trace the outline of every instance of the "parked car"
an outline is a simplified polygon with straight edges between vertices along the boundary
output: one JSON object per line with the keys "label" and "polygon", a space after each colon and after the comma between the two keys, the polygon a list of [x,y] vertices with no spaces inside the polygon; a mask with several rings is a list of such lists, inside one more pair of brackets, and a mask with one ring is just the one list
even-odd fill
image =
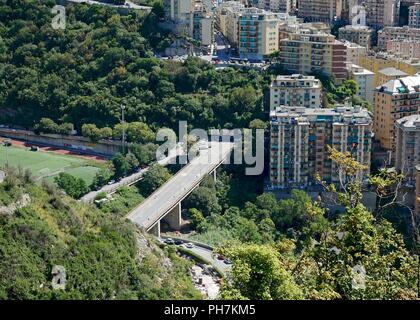
{"label": "parked car", "polygon": [[229,259],[225,259],[224,262],[226,265],[231,265],[232,263]]}
{"label": "parked car", "polygon": [[173,239],[172,238],[168,238],[164,240],[164,244],[165,243],[169,245],[174,245],[175,243]]}
{"label": "parked car", "polygon": [[108,183],[108,185],[111,185],[115,183],[115,180],[110,180]]}
{"label": "parked car", "polygon": [[225,260],[226,259],[223,255],[219,254],[217,257],[218,260]]}
{"label": "parked car", "polygon": [[190,249],[194,248],[194,245],[191,243],[187,243],[186,242],[185,247]]}
{"label": "parked car", "polygon": [[174,241],[175,245],[182,245],[183,243],[183,241],[179,239],[175,239]]}

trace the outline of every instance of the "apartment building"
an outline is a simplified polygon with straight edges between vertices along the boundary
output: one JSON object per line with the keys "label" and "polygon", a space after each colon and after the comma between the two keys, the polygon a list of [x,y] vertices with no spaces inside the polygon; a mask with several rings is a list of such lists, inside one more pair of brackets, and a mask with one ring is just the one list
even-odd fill
{"label": "apartment building", "polygon": [[415,3],[413,6],[409,7],[409,22],[408,26],[411,28],[420,28],[420,1],[419,3]]}
{"label": "apartment building", "polygon": [[420,28],[411,28],[407,26],[403,27],[388,27],[378,31],[378,48],[382,50],[386,50],[388,41],[394,40],[409,40],[417,42],[420,42]]}
{"label": "apartment building", "polygon": [[400,11],[400,0],[365,0],[361,2],[365,6],[366,14],[366,21],[367,25],[377,30],[381,28],[398,26]]}
{"label": "apartment building", "polygon": [[412,40],[388,40],[386,46],[386,51],[391,54],[393,54],[400,57],[410,59],[420,59],[420,42]]}
{"label": "apartment building", "polygon": [[310,29],[319,31],[320,32],[330,34],[331,30],[330,26],[322,22],[312,22],[302,23],[297,20],[296,16],[289,16],[286,22],[285,19],[281,19],[279,26],[279,40],[287,38],[292,34],[296,33],[300,30]]}
{"label": "apartment building", "polygon": [[166,26],[166,28],[170,28],[174,33],[182,35],[187,35],[200,42],[201,46],[210,46],[214,41],[214,25],[211,13],[202,0],[165,0],[165,12],[167,20],[172,24]]}
{"label": "apartment building", "polygon": [[238,21],[239,14],[245,7],[243,3],[238,1],[228,1],[220,4],[216,7],[215,12],[215,22],[217,27],[222,34],[226,36],[232,45],[237,45],[238,41],[238,25],[237,21]]}
{"label": "apartment building", "polygon": [[[339,183],[339,169],[329,158],[326,146],[330,146],[342,152],[350,152],[356,160],[370,168],[371,148],[372,120],[367,110],[357,107],[337,106],[331,109],[295,107],[283,107],[277,108],[270,113],[271,132],[270,151],[270,179],[272,187],[278,189],[305,188],[318,184],[314,176],[319,175],[324,182],[331,183]],[[369,168],[365,171],[357,173],[361,179],[369,173]]]}
{"label": "apartment building", "polygon": [[359,63],[360,57],[365,56],[366,56],[368,51],[367,48],[358,44],[346,41],[343,43],[346,48],[346,58],[347,64],[351,64],[350,65]]}
{"label": "apartment building", "polygon": [[375,73],[375,87],[383,84],[388,81],[383,82],[381,78],[381,70],[388,68],[394,68],[406,73],[408,75],[414,75],[418,72],[420,72],[420,59],[403,59],[393,55],[385,53],[368,53],[368,55],[359,57],[359,61],[358,65],[371,71]]}
{"label": "apartment building", "polygon": [[339,40],[345,42],[343,41],[348,41],[359,45],[367,49],[371,48],[372,41],[374,34],[374,30],[366,26],[359,26],[347,25],[339,29]]}
{"label": "apartment building", "polygon": [[257,8],[246,8],[241,11],[238,22],[239,28],[239,42],[238,49],[240,57],[252,60],[262,61],[268,56],[278,50],[279,44],[279,32],[278,30],[279,20],[276,14]]}
{"label": "apartment building", "polygon": [[280,61],[284,68],[290,72],[302,74],[323,73],[333,78],[336,83],[340,83],[347,78],[346,61],[346,48],[343,43],[337,41],[333,35],[320,32],[315,29],[302,29],[290,34],[288,38],[280,40],[279,50],[280,52]]}
{"label": "apartment building", "polygon": [[400,70],[393,67],[389,67],[379,70],[378,73],[377,78],[377,82],[375,83],[375,87],[379,86],[386,83],[391,80],[394,80],[408,76],[410,76],[408,74]]}
{"label": "apartment building", "polygon": [[276,109],[276,107],[283,106],[295,106],[313,108],[322,108],[322,85],[319,80],[312,76],[305,76],[298,74],[293,75],[279,75],[273,80],[270,86],[270,112]]}
{"label": "apartment building", "polygon": [[341,19],[341,15],[343,10],[343,0],[298,0],[298,17],[302,18],[306,21],[313,21],[324,22],[329,24],[335,20]]}
{"label": "apartment building", "polygon": [[258,8],[277,13],[282,12],[286,12],[288,13],[295,12],[296,8],[297,2],[296,0],[257,0],[259,1],[255,4]]}
{"label": "apartment building", "polygon": [[415,207],[415,211],[417,223],[420,223],[420,164],[418,165],[416,165],[416,194]]}
{"label": "apartment building", "polygon": [[420,110],[420,75],[416,76],[410,76],[388,81],[388,82],[376,88],[374,94],[374,129],[375,137],[380,143],[382,147],[392,152],[393,157],[395,154],[396,137],[395,128],[395,124],[397,120],[405,117],[419,114]]}
{"label": "apartment building", "polygon": [[165,0],[165,13],[166,17],[173,21],[177,23],[182,23],[180,22],[188,23],[190,20],[190,14],[192,10],[192,0]]}
{"label": "apartment building", "polygon": [[353,64],[350,69],[350,77],[358,84],[359,88],[357,95],[370,103],[374,103],[374,98],[373,93],[375,88],[374,83],[374,78],[375,74],[368,70],[357,65]]}
{"label": "apartment building", "polygon": [[195,0],[194,7],[192,12],[193,16],[192,20],[192,36],[194,40],[200,41],[202,46],[209,46],[213,44],[214,40],[214,21],[211,13],[205,6],[203,1],[199,1]]}
{"label": "apartment building", "polygon": [[404,174],[407,180],[412,181],[416,181],[416,166],[420,164],[420,114],[409,116],[397,120],[395,125],[396,135],[395,164],[395,168],[400,172]]}

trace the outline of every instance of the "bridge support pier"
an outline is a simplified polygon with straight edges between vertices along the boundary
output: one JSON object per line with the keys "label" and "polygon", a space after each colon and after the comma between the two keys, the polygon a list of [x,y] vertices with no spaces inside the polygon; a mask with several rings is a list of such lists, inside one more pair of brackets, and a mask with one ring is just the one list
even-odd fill
{"label": "bridge support pier", "polygon": [[149,234],[150,233],[159,238],[160,238],[160,221],[159,221],[149,230]]}
{"label": "bridge support pier", "polygon": [[161,220],[163,220],[168,223],[171,228],[175,230],[180,230],[181,228],[182,221],[181,214],[181,202],[179,202],[172,210],[168,212],[168,214]]}
{"label": "bridge support pier", "polygon": [[213,169],[215,170],[212,172],[214,182],[218,181],[217,180],[217,169]]}

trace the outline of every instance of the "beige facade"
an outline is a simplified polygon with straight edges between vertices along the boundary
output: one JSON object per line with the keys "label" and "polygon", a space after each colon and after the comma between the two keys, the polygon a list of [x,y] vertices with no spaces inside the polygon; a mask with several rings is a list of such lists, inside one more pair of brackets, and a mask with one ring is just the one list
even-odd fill
{"label": "beige facade", "polygon": [[247,8],[242,10],[238,17],[239,35],[239,41],[238,48],[240,57],[252,60],[263,60],[268,56],[278,50],[279,44],[279,25],[280,21],[276,14],[268,12],[264,10],[256,8]]}
{"label": "beige facade", "polygon": [[403,58],[409,58],[420,59],[420,42],[413,40],[391,40],[387,41],[386,51],[389,53],[396,55]]}
{"label": "beige facade", "polygon": [[302,74],[323,73],[334,78],[335,83],[339,83],[347,78],[346,59],[346,48],[343,43],[337,41],[333,35],[320,32],[313,29],[301,29],[295,33],[289,34],[288,38],[280,40],[280,61],[284,68],[290,72]]}
{"label": "beige facade", "polygon": [[187,35],[200,42],[201,46],[209,46],[213,43],[214,37],[214,25],[212,16],[202,0],[165,0],[165,11],[167,20],[172,24],[165,27],[170,28],[174,33],[182,35]]}
{"label": "beige facade", "polygon": [[305,19],[305,21],[317,21],[321,22],[330,23],[336,19],[341,19],[341,15],[343,10],[343,0],[298,0],[298,17]]}
{"label": "beige facade", "polygon": [[322,86],[319,80],[312,76],[306,76],[295,74],[296,75],[287,76],[281,75],[276,77],[276,79],[272,81],[270,88],[270,111],[276,110],[275,108],[283,105],[288,106],[296,106],[316,108],[322,108]]}
{"label": "beige facade", "polygon": [[378,33],[378,48],[382,50],[386,50],[387,45],[388,41],[397,40],[410,40],[420,42],[420,28],[410,28],[407,26],[402,27],[390,27],[382,29]]}
{"label": "beige facade", "polygon": [[296,0],[259,0],[256,4],[258,8],[277,13],[280,12],[294,12],[296,9]]}
{"label": "beige facade", "polygon": [[395,155],[396,136],[395,131],[395,124],[397,120],[409,116],[419,114],[420,106],[420,76],[409,76],[395,80],[391,80],[375,89],[374,98],[374,129],[375,137],[380,143],[382,147],[390,151]]}
{"label": "beige facade", "polygon": [[346,60],[348,64],[353,65],[351,64],[356,64],[356,66],[359,62],[360,58],[367,55],[367,48],[363,46],[350,42],[346,41],[342,44],[344,44],[346,48]]}
{"label": "beige facade", "polygon": [[[322,180],[328,183],[339,183],[339,171],[337,167],[331,160],[327,151],[328,145],[342,152],[350,152],[356,160],[370,168],[371,148],[372,120],[367,110],[357,107],[338,106],[330,109],[295,107],[280,107],[270,113],[271,132],[270,149],[270,176],[271,186],[276,189],[306,188],[317,184],[316,175],[320,176]],[[369,173],[369,169],[358,173],[360,180]]]}
{"label": "beige facade", "polygon": [[228,1],[220,4],[215,10],[215,18],[217,27],[222,34],[226,37],[233,46],[236,46],[238,43],[238,21],[240,12],[245,8],[244,4],[238,1]]}
{"label": "beige facade", "polygon": [[364,26],[358,26],[348,25],[339,29],[339,41],[348,41],[359,45],[367,49],[371,48],[372,39],[374,32],[374,30],[368,27]]}
{"label": "beige facade", "polygon": [[399,19],[399,6],[400,0],[365,0],[363,1],[366,12],[366,21],[367,25],[373,27],[374,29],[378,29],[386,27],[393,27],[398,25]]}
{"label": "beige facade", "polygon": [[388,67],[390,68],[385,68],[378,71],[377,74],[377,82],[375,83],[375,87],[382,85],[386,83],[391,80],[394,80],[408,76],[408,74],[400,70],[393,67]]}

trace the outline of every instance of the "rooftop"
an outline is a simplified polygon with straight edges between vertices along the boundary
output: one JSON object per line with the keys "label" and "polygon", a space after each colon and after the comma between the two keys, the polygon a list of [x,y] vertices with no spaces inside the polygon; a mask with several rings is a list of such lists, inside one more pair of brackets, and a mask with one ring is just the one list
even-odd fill
{"label": "rooftop", "polygon": [[352,64],[351,68],[351,72],[355,75],[374,75],[374,72],[372,72],[369,70],[357,65],[353,64]]}
{"label": "rooftop", "polygon": [[396,76],[403,77],[408,76],[408,74],[396,68],[392,67],[388,67],[380,70],[378,72],[383,74],[387,76]]}
{"label": "rooftop", "polygon": [[275,86],[280,85],[280,82],[285,82],[292,81],[293,85],[297,82],[299,81],[303,82],[305,81],[309,81],[311,86],[313,85],[317,85],[320,87],[321,84],[319,80],[313,76],[307,76],[300,74],[293,74],[291,75],[278,75],[274,81],[272,82],[271,86]]}
{"label": "rooftop", "polygon": [[415,76],[409,76],[391,80],[375,89],[380,92],[384,92],[394,94],[399,94],[420,93],[420,75]]}
{"label": "rooftop", "polygon": [[399,127],[410,130],[410,129],[413,130],[413,129],[418,130],[420,131],[420,115],[411,115],[413,116],[408,116],[400,119],[396,121],[396,125]]}
{"label": "rooftop", "polygon": [[306,123],[309,121],[327,120],[323,117],[328,117],[335,123],[349,123],[351,122],[361,124],[372,124],[372,119],[368,110],[357,106],[353,107],[344,105],[338,105],[333,108],[315,108],[295,107],[281,106],[270,112],[271,123],[277,123],[283,121],[289,122],[297,121],[300,123]]}

